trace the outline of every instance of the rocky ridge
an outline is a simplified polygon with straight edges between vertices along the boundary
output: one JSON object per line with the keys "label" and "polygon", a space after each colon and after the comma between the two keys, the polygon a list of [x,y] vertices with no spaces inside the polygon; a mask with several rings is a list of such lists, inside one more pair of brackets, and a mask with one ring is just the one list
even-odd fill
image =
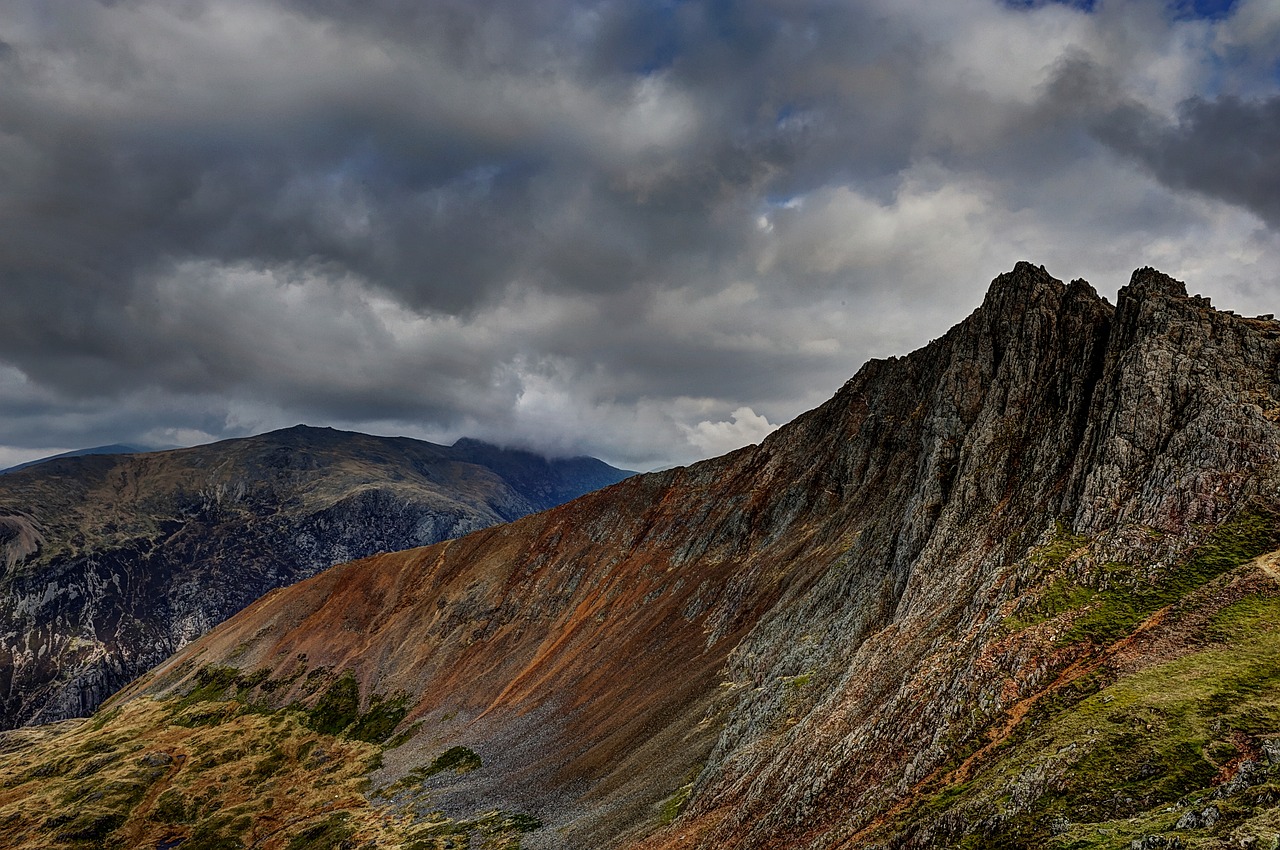
{"label": "rocky ridge", "polygon": [[0,727],[88,715],[108,694],[268,591],[352,558],[436,542],[556,505],[629,474],[587,457],[554,461],[465,439],[450,448],[403,438],[385,438],[301,426],[260,436],[174,451],[56,458],[0,476]]}
{"label": "rocky ridge", "polygon": [[[369,793],[386,809],[355,801],[345,808],[356,845],[691,848],[1168,847],[1268,846],[1280,833],[1280,645],[1266,624],[1280,614],[1280,323],[1222,313],[1154,269],[1139,269],[1112,306],[1083,281],[1064,284],[1024,262],[994,281],[982,306],[943,337],[906,357],[870,362],[830,400],[752,447],[689,467],[635,477],[561,507],[434,546],[341,565],[260,600],[113,698],[101,720],[210,691],[236,712],[317,712],[345,693],[352,713],[330,731],[350,736],[366,726],[354,712],[401,706]],[[246,824],[272,816],[263,798],[245,807]],[[520,831],[476,831],[498,812]],[[33,841],[61,829],[23,821]],[[200,817],[170,832],[191,835]]]}

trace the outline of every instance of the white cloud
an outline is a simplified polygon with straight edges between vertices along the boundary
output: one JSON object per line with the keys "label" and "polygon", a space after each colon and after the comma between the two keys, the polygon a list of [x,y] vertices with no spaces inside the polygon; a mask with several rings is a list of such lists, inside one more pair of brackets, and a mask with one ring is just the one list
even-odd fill
{"label": "white cloud", "polygon": [[689,442],[700,451],[709,456],[722,454],[744,446],[757,443],[779,426],[768,421],[766,417],[756,414],[750,407],[742,406],[730,413],[730,419],[718,421],[703,420],[692,426],[681,426]]}

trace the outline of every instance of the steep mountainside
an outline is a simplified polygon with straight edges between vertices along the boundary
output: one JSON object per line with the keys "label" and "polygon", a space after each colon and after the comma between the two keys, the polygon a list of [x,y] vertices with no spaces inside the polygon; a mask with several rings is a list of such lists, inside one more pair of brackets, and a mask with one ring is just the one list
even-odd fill
{"label": "steep mountainside", "polygon": [[[994,281],[983,306],[939,340],[906,357],[868,363],[833,399],[752,447],[689,467],[635,477],[562,507],[430,547],[342,565],[263,598],[113,698],[94,721],[4,738],[0,816],[22,847],[55,840],[277,847],[347,846],[720,848],[1139,847],[1275,846],[1280,827],[1280,642],[1272,625],[1280,612],[1280,323],[1222,313],[1151,268],[1137,271],[1113,308],[1082,280],[1066,286],[1025,262]],[[351,792],[350,767],[304,808],[285,788],[325,788],[309,753],[373,743],[367,797]],[[83,796],[102,786],[118,790],[62,819],[23,809],[22,799]],[[76,771],[66,752],[109,752],[98,767]],[[196,730],[183,740],[166,731],[177,722]]]}
{"label": "steep mountainside", "polygon": [[0,723],[7,726],[87,715],[110,693],[266,592],[352,558],[432,543],[547,508],[622,478],[628,474],[588,457],[553,461],[468,440],[446,447],[404,438],[384,438],[301,426],[269,434],[188,449],[132,455],[64,457],[0,476]]}

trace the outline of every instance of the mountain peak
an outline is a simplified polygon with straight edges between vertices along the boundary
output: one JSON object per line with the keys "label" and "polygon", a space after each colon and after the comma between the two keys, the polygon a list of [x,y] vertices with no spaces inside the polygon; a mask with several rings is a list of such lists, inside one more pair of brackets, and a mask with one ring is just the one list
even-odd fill
{"label": "mountain peak", "polygon": [[1178,298],[1187,298],[1187,293],[1185,284],[1149,266],[1136,269],[1131,276],[1129,284],[1120,291],[1121,296],[1140,297],[1150,294],[1155,294]]}
{"label": "mountain peak", "polygon": [[1026,261],[1018,261],[1011,271],[1001,274],[994,279],[989,290],[988,298],[992,291],[1013,289],[1028,292],[1033,292],[1039,289],[1046,289],[1059,292],[1063,286],[1062,282],[1050,275],[1043,265],[1036,265]]}
{"label": "mountain peak", "polygon": [[999,275],[991,282],[982,305],[983,312],[994,312],[1001,315],[1017,315],[1023,313],[1029,304],[1039,303],[1047,297],[1059,298],[1066,286],[1048,273],[1043,265],[1035,265],[1026,261],[1019,261],[1011,271]]}
{"label": "mountain peak", "polygon": [[1009,274],[1012,275],[1024,275],[1043,278],[1052,281],[1053,279],[1047,272],[1043,264],[1037,265],[1029,261],[1021,260],[1016,262],[1014,268]]}
{"label": "mountain peak", "polygon": [[[1111,693],[1162,706],[1163,665],[1192,633],[1187,652],[1222,640],[1216,612],[1265,587],[1268,623],[1280,609],[1280,588],[1248,560],[1280,547],[1280,344],[1260,322],[1203,317],[1181,284],[1152,269],[1138,269],[1115,309],[1081,279],[1065,285],[1039,266],[1020,263],[994,280],[982,307],[932,344],[903,357],[870,362],[829,402],[776,431],[764,444],[686,467],[645,475],[455,544],[343,565],[260,601],[118,698],[190,694],[199,663],[226,663],[280,685],[262,696],[280,707],[320,700],[304,678],[319,669],[368,695],[408,692],[402,743],[373,782],[430,793],[431,806],[462,825],[479,812],[528,812],[546,825],[528,846],[605,846],[651,850],[791,847],[858,847],[1051,846],[1053,815],[1068,810],[1089,832],[1122,824],[1150,808],[1149,830],[1173,824],[1164,806],[1187,791],[1217,801],[1205,741],[1134,723],[1123,712],[1104,722],[1106,697],[1086,697],[1128,673],[1112,660],[1151,668]],[[1225,676],[1216,650],[1197,661],[1205,681],[1184,688],[1180,712],[1210,730],[1203,699]],[[1135,760],[1185,741],[1187,782],[1170,793],[1164,768],[1133,779]],[[475,754],[479,770],[422,783],[424,769],[458,747]],[[1223,726],[1221,752],[1264,751],[1275,731],[1251,742]],[[1046,736],[1053,712],[1062,712],[1079,740]],[[1032,789],[1026,767],[1052,765],[1054,778]],[[1057,782],[1074,794],[1064,809]]]}

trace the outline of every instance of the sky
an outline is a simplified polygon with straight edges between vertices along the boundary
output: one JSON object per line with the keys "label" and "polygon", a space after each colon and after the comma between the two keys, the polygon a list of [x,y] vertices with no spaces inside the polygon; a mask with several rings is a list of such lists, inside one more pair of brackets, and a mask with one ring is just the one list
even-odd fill
{"label": "sky", "polygon": [[463,434],[558,455],[586,453],[635,470],[688,462],[748,444],[831,396],[868,358],[904,354],[941,334],[978,306],[991,279],[1027,259],[1064,281],[1083,276],[1111,300],[1135,268],[1151,264],[1238,313],[1280,312],[1280,1],[735,0],[8,0],[0,5],[0,467],[64,450],[118,442],[182,446],[304,423],[449,442]]}

